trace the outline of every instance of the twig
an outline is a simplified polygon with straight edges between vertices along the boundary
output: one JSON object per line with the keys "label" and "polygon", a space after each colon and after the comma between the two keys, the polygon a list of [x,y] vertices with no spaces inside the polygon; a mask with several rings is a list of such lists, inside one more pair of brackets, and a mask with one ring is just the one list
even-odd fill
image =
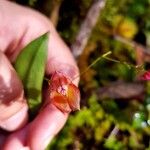
{"label": "twig", "polygon": [[106,57],[107,59],[107,56],[111,54],[113,52],[109,51],[108,52],[99,57],[90,64],[84,71],[80,73],[80,77],[81,76],[85,73],[95,64],[100,60],[101,60],[101,59]]}
{"label": "twig", "polygon": [[116,125],[113,129],[109,135],[107,139],[117,135],[119,131],[119,127]]}
{"label": "twig", "polygon": [[92,30],[96,24],[97,21],[101,11],[105,4],[105,0],[99,0],[95,1],[89,10],[85,19],[81,25],[80,29],[77,35],[74,43],[72,44],[71,49],[73,54],[75,58],[78,58],[83,51],[86,45],[91,34]]}
{"label": "twig", "polygon": [[56,27],[58,22],[59,16],[59,10],[62,3],[62,0],[53,0],[52,3],[52,10],[50,15],[50,19],[55,27]]}

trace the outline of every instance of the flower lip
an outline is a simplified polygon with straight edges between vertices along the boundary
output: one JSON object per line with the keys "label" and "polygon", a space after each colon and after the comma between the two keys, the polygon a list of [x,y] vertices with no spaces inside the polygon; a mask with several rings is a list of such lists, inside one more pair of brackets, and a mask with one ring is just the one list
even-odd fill
{"label": "flower lip", "polygon": [[67,93],[68,89],[67,85],[62,85],[58,87],[57,92],[65,96]]}

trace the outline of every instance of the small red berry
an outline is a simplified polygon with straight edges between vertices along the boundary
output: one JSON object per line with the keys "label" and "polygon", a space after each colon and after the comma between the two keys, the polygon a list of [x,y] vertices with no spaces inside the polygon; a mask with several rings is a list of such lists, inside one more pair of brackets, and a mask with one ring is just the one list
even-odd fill
{"label": "small red berry", "polygon": [[140,78],[142,80],[150,80],[150,70],[149,70],[145,72]]}

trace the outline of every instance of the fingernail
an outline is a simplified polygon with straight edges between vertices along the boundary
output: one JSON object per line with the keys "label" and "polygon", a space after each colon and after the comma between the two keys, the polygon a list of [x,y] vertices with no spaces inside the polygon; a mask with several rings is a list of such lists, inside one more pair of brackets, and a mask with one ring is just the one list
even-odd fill
{"label": "fingernail", "polygon": [[[71,79],[72,79],[80,74],[79,73],[77,66],[76,68],[75,65],[71,65],[67,63],[63,63],[56,59],[51,59],[53,60],[49,61],[48,65],[47,63],[47,68],[51,69],[50,70],[51,74],[52,73],[56,71],[62,72],[63,74],[67,76]],[[49,68],[49,64],[51,64],[50,67],[51,68]]]}

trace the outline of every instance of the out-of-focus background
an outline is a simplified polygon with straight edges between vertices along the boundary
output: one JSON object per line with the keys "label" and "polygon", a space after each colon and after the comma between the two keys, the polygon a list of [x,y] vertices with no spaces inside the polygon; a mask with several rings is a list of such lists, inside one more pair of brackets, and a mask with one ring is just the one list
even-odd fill
{"label": "out-of-focus background", "polygon": [[81,110],[71,114],[63,130],[55,138],[47,150],[98,150],[102,149],[115,150],[150,150],[150,82],[144,82],[139,80],[139,76],[146,70],[150,70],[150,0],[69,0],[16,0],[16,2],[25,6],[28,6],[41,12],[51,19],[61,36],[71,49],[78,63],[81,73],[93,62],[100,56],[112,50],[112,54],[108,56],[110,58],[103,58],[94,65],[81,76],[80,86],[81,94]]}

